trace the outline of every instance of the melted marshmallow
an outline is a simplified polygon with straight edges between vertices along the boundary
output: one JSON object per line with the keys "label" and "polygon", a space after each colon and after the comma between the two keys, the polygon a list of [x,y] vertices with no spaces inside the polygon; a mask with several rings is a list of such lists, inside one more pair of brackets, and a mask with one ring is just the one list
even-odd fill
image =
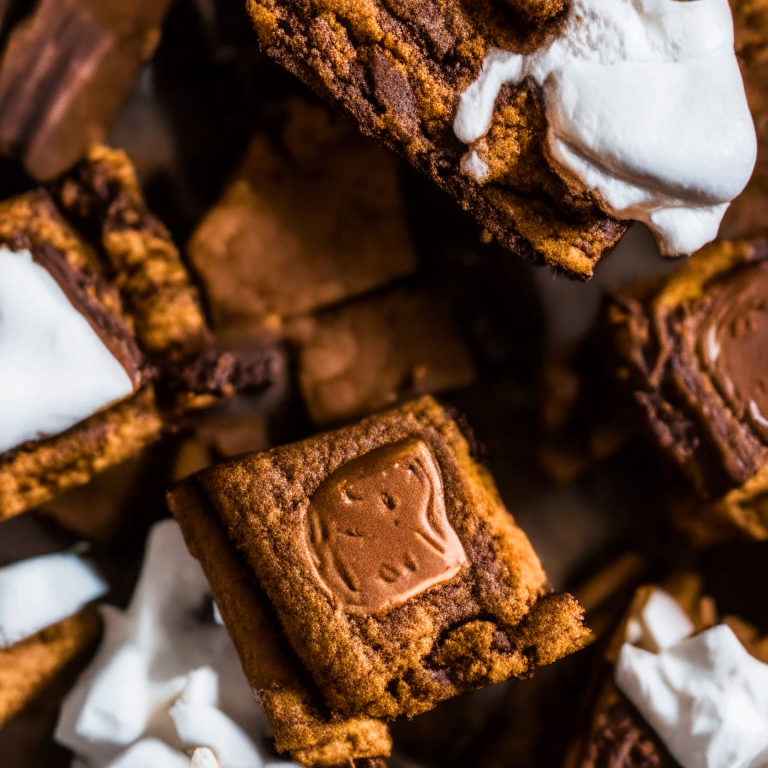
{"label": "melted marshmallow", "polygon": [[217,768],[262,768],[269,760],[260,748],[269,732],[266,720],[257,703],[225,628],[204,615],[213,602],[200,565],[187,551],[179,526],[172,519],[157,524],[150,533],[142,573],[127,611],[101,606],[106,630],[97,656],[65,700],[55,734],[56,741],[71,749],[88,768],[181,768],[190,768],[190,755],[205,747],[193,765],[209,766],[213,755]]}
{"label": "melted marshmallow", "polygon": [[0,649],[9,647],[77,613],[86,605],[104,595],[108,590],[107,584],[91,566],[75,554],[63,553],[37,557],[15,563],[0,569]]}
{"label": "melted marshmallow", "polygon": [[[768,764],[768,666],[750,655],[727,626],[721,625],[695,636],[684,638],[654,654],[627,642],[623,647],[615,671],[616,684],[637,708],[683,768],[766,768]],[[645,635],[644,640],[663,647],[686,625],[671,606],[668,594],[663,600],[659,596],[646,604],[644,625],[660,629],[665,618],[671,620],[671,627],[663,629],[652,637]]]}
{"label": "melted marshmallow", "polygon": [[60,286],[44,267],[34,262],[29,251],[14,252],[0,247],[0,454],[27,441],[61,433],[110,404],[131,395],[134,387],[125,369],[104,344],[87,320],[71,303]]}
{"label": "melted marshmallow", "polygon": [[[454,124],[455,135],[470,146],[490,129],[496,97],[504,83],[517,84],[531,76],[543,89],[549,128],[548,142],[551,155],[566,176],[574,175],[600,195],[608,210],[618,218],[642,221],[653,231],[663,255],[692,253],[714,238],[729,203],[743,190],[753,171],[756,158],[756,138],[734,49],[733,24],[728,0],[572,0],[563,31],[549,46],[526,56],[494,48],[488,54],[478,78],[461,96]],[[482,183],[488,168],[474,149],[463,157],[461,170]]]}

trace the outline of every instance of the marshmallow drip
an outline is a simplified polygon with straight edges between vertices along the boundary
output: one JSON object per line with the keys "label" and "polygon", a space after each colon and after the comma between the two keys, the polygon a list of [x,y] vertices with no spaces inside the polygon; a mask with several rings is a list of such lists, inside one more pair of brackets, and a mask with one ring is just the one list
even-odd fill
{"label": "marshmallow drip", "polygon": [[61,433],[105,407],[132,394],[133,385],[127,372],[106,346],[84,316],[71,303],[60,286],[45,268],[34,262],[29,251],[14,252],[0,247],[0,454],[25,442]]}
{"label": "marshmallow drip", "polygon": [[[768,764],[768,666],[750,655],[728,626],[720,625],[698,635],[683,638],[669,645],[686,621],[676,619],[669,603],[673,598],[647,603],[642,621],[646,629],[643,645],[659,648],[658,654],[625,642],[615,670],[615,682],[661,739],[682,768],[766,768]],[[674,628],[654,631],[670,620]]]}
{"label": "marshmallow drip", "polygon": [[[504,83],[518,84],[530,76],[542,88],[548,122],[548,149],[563,178],[576,177],[590,190],[598,194],[608,212],[618,218],[641,221],[651,229],[664,256],[692,253],[715,238],[729,203],[744,189],[755,167],[757,142],[734,49],[733,23],[728,0],[572,0],[562,33],[547,47],[526,56],[494,48],[488,54],[478,77],[461,96],[453,130],[461,142],[471,145],[490,130],[496,99]],[[474,148],[462,158],[461,170],[483,184],[488,168]]]}

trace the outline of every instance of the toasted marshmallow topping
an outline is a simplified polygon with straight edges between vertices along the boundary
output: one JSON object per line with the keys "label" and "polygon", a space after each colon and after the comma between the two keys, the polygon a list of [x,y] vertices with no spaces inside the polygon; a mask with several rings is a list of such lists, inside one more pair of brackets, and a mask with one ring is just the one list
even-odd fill
{"label": "toasted marshmallow topping", "polygon": [[269,762],[259,747],[268,734],[268,725],[254,697],[225,628],[213,620],[211,594],[199,564],[188,552],[177,524],[170,520],[158,523],[150,533],[142,573],[128,609],[123,612],[109,606],[101,608],[105,624],[104,640],[97,656],[65,700],[55,734],[55,740],[71,749],[88,768],[173,768],[194,765],[204,768],[260,768]]}
{"label": "toasted marshmallow topping", "polygon": [[90,565],[74,554],[63,553],[36,557],[0,568],[0,649],[9,647],[77,613],[90,602],[104,595],[108,590],[108,585]]}
{"label": "toasted marshmallow topping", "polygon": [[[453,130],[461,142],[471,145],[489,131],[497,98],[504,83],[520,84],[528,76],[542,86],[549,128],[548,143],[551,156],[565,178],[576,176],[589,189],[599,194],[608,212],[621,219],[640,220],[651,229],[664,256],[692,253],[715,238],[728,204],[743,190],[753,171],[756,158],[756,136],[734,50],[733,24],[728,0],[572,0],[562,33],[547,47],[526,56],[492,48],[477,79],[461,96]],[[489,169],[473,148],[462,160],[461,170],[482,184]]]}
{"label": "toasted marshmallow topping", "polygon": [[[698,635],[687,637],[654,653],[627,643],[623,646],[615,672],[616,684],[637,708],[682,768],[765,768],[768,764],[768,666],[751,656],[727,626],[720,625]],[[666,600],[646,603],[646,624],[659,627],[664,619],[675,615]],[[672,632],[664,631],[656,639],[671,638],[683,624],[673,617]]]}
{"label": "toasted marshmallow topping", "polygon": [[32,440],[61,433],[105,407],[130,395],[134,388],[127,371],[105,345],[86,319],[71,303],[60,286],[45,268],[34,262],[29,251],[14,252],[0,247],[0,453]]}

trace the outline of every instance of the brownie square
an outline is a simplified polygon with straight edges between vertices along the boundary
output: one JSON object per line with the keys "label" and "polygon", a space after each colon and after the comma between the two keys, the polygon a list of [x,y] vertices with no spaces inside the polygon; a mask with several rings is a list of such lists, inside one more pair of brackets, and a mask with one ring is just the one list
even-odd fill
{"label": "brownie square", "polygon": [[[285,638],[329,709],[343,718],[363,716],[385,720],[427,711],[445,698],[514,676],[526,677],[536,668],[578,650],[591,640],[580,605],[568,594],[552,594],[535,552],[500,500],[488,472],[472,458],[470,444],[453,415],[428,396],[391,411],[369,417],[358,424],[265,452],[246,455],[202,471],[172,491],[169,499],[194,553],[200,548],[200,539],[185,521],[183,494],[201,494],[269,601]],[[216,561],[203,565],[210,580],[218,579]],[[240,619],[235,611],[229,631],[236,634]],[[259,654],[256,636],[248,639],[254,653]]]}
{"label": "brownie square", "polygon": [[311,420],[320,426],[342,423],[419,395],[437,393],[469,385],[475,380],[475,367],[447,298],[434,291],[416,287],[400,287],[384,293],[354,301],[307,318],[300,318],[286,329],[290,339],[294,333],[298,348],[300,386]]}
{"label": "brownie square", "polygon": [[260,132],[253,138],[242,163],[219,201],[209,212],[193,234],[186,252],[206,291],[216,332],[247,335],[263,330],[279,330],[283,320],[311,312],[380,287],[415,270],[416,258],[406,225],[396,164],[390,156],[373,142],[361,136],[352,123],[320,106],[295,98],[287,102],[286,111],[273,130]]}
{"label": "brownie square", "polygon": [[0,451],[0,520],[42,503],[68,488],[86,483],[96,473],[131,458],[162,435],[185,411],[210,404],[242,387],[267,385],[281,361],[275,349],[262,347],[241,352],[215,350],[195,286],[166,230],[147,210],[129,160],[123,153],[96,146],[72,173],[52,185],[50,193],[42,188],[0,203],[0,246],[14,252],[27,251],[59,288],[73,313],[81,315],[128,376],[130,386],[122,397],[105,403],[64,428],[47,431]]}
{"label": "brownie square", "polygon": [[132,88],[143,65],[152,55],[160,38],[160,25],[171,0],[40,0],[33,12],[12,30],[0,63],[0,152],[19,159],[31,175],[42,181],[50,181],[82,159],[91,145],[104,140],[119,109]]}
{"label": "brownie square", "polygon": [[659,282],[640,284],[614,297],[608,317],[615,344],[617,374],[627,385],[659,447],[681,468],[699,498],[711,504],[706,511],[692,500],[686,525],[699,538],[720,519],[720,528],[740,531],[757,538],[768,538],[768,519],[761,504],[768,487],[768,423],[763,414],[768,414],[768,369],[765,363],[768,350],[768,244],[764,241],[725,241],[705,247],[679,270]]}

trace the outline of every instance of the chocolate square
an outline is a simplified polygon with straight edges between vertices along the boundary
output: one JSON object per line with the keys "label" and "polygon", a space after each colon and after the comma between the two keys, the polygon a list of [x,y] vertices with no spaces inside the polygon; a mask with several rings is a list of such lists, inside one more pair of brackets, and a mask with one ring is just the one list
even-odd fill
{"label": "chocolate square", "polygon": [[[364,716],[384,720],[427,711],[444,699],[512,676],[527,677],[537,666],[550,663],[588,644],[592,634],[583,626],[583,611],[571,595],[552,593],[530,543],[504,507],[486,470],[475,462],[465,435],[450,413],[428,396],[345,428],[262,453],[251,454],[202,471],[170,493],[171,504],[195,553],[203,543],[185,521],[183,494],[201,494],[270,603],[285,638],[331,712],[345,718]],[[217,579],[217,562],[202,563],[211,581]],[[241,620],[236,611],[229,618],[233,635]],[[259,639],[251,637],[252,653],[258,656]]]}

